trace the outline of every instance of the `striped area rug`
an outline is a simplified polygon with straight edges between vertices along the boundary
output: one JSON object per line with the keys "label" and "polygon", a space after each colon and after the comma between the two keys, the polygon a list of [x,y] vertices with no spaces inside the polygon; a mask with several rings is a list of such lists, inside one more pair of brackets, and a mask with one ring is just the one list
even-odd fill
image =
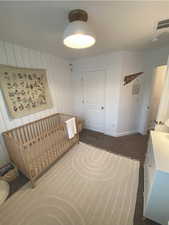
{"label": "striped area rug", "polygon": [[33,189],[31,188],[30,183],[27,184],[4,203],[0,208],[0,225],[133,225],[133,221],[138,184],[139,170],[139,162],[135,160],[130,159],[104,151],[83,143],[80,143],[67,153],[46,173],[37,181],[37,186]]}

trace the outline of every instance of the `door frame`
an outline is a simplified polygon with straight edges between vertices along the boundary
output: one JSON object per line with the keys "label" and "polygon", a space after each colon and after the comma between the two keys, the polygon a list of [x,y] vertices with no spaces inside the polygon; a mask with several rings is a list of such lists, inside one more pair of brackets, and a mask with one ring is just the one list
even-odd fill
{"label": "door frame", "polygon": [[[149,109],[152,95],[154,80],[155,82],[155,78],[152,74],[152,77],[150,81],[150,90],[148,96],[148,102],[145,102],[145,96],[143,96],[141,109],[142,111],[140,120],[139,125],[138,132],[142,134],[143,135],[147,134],[148,130],[148,123],[149,113]],[[164,66],[166,65],[167,67],[165,80],[167,76],[168,66],[169,60],[167,60],[166,64],[159,65],[155,66],[154,67],[152,71],[153,74],[155,74],[155,71],[157,67]],[[145,84],[145,80],[144,83],[144,87],[146,87]],[[160,106],[161,103],[158,105]],[[159,101],[161,102],[161,100]],[[161,97],[162,99],[162,96]]]}
{"label": "door frame", "polygon": [[[154,70],[154,74],[155,74],[157,69],[161,67],[166,67],[166,69],[164,77],[163,85],[161,93],[160,100],[158,105],[157,114],[155,119],[156,121],[158,116],[159,110],[159,108],[161,103],[163,92],[165,87],[165,83],[167,76],[167,65],[159,65],[161,66],[156,66]],[[153,76],[151,88],[151,92],[150,96],[149,107],[152,107],[151,106],[152,97],[155,81],[156,77],[154,76]],[[147,125],[147,131],[150,129],[149,124],[149,120],[150,112],[151,108],[150,108],[149,108],[148,112]]]}
{"label": "door frame", "polygon": [[[169,59],[168,57],[167,65],[166,74],[165,76],[164,87],[161,97],[159,106],[157,116],[157,120],[158,124],[155,126],[155,130],[159,130],[159,131],[161,130],[160,126],[162,125],[163,127],[166,121],[164,120],[166,119],[162,119],[159,117],[163,116],[166,117],[167,111],[168,113],[169,101]],[[163,131],[163,128],[162,129]]]}
{"label": "door frame", "polygon": [[92,72],[103,71],[105,73],[104,82],[104,105],[103,120],[103,132],[101,133],[105,134],[106,132],[106,108],[107,110],[106,103],[106,95],[107,79],[107,69],[103,67],[103,68],[86,69],[81,70],[81,86],[82,90],[81,97],[82,98],[81,102],[83,107],[83,112],[84,110],[84,84],[83,80],[84,81],[83,77],[86,75],[84,74],[88,72]]}

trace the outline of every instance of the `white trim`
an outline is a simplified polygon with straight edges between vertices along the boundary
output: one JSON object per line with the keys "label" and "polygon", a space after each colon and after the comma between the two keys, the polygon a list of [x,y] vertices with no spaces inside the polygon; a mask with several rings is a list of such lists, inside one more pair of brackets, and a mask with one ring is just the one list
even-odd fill
{"label": "white trim", "polygon": [[139,132],[136,130],[132,130],[132,131],[118,132],[114,133],[113,137],[114,136],[115,137],[119,137],[133,134],[137,134]]}
{"label": "white trim", "polygon": [[[148,124],[149,126],[149,120],[148,122],[149,116],[149,114],[151,109],[147,110],[147,107],[151,107],[151,100],[153,92],[153,88],[155,80],[155,74],[158,67],[166,66],[168,65],[162,64],[161,65],[155,66],[152,68],[152,72],[151,79],[147,82],[149,82],[149,90],[148,95],[146,100],[145,96],[146,97],[143,92],[141,107],[141,111],[142,110],[140,119],[139,124],[139,128],[138,126],[139,133],[144,134],[142,135],[146,134],[149,129]],[[144,84],[144,88],[146,87],[146,83],[145,82]],[[167,73],[166,71],[166,75],[167,77]],[[161,92],[161,96],[162,98],[162,94]],[[144,80],[144,82],[147,81],[145,80]],[[147,78],[143,78],[145,79]],[[160,107],[160,104],[159,105]]]}

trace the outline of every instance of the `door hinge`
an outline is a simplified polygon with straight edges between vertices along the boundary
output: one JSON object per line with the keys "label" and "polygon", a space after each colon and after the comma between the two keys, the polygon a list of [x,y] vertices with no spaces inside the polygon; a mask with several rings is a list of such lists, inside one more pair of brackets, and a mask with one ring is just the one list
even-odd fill
{"label": "door hinge", "polygon": [[154,120],[155,124],[158,125],[164,125],[165,123],[161,121]]}

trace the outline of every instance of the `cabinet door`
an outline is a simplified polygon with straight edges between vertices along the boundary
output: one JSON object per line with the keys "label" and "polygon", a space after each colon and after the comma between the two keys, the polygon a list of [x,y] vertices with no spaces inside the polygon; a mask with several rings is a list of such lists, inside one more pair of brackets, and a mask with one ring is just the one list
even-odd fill
{"label": "cabinet door", "polygon": [[160,101],[160,104],[158,110],[157,116],[157,120],[158,124],[155,126],[155,130],[164,132],[168,131],[168,130],[167,126],[164,125],[166,121],[169,117],[169,59],[168,57],[168,62],[166,72],[165,78],[164,85]]}
{"label": "cabinet door", "polygon": [[144,210],[145,212],[148,203],[152,187],[154,180],[155,172],[156,170],[155,165],[155,161],[154,156],[153,147],[151,139],[151,136],[149,140],[148,148],[145,161],[144,168]]}
{"label": "cabinet door", "polygon": [[150,195],[148,200],[146,209],[144,212],[144,216],[162,225],[168,225],[169,217],[169,174],[165,172],[159,171],[156,170],[155,175],[154,181],[151,190]]}

